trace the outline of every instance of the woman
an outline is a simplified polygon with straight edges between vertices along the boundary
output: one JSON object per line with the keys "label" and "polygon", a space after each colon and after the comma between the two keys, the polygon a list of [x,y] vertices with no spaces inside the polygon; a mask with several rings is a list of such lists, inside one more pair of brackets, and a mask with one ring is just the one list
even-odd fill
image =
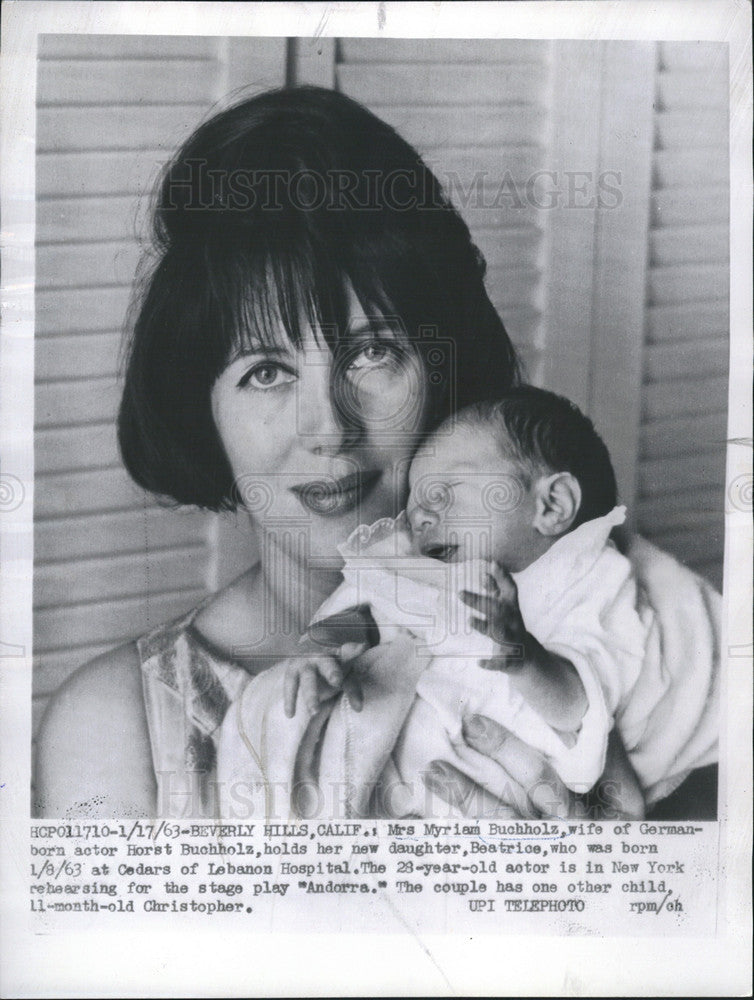
{"label": "woman", "polygon": [[[359,524],[397,513],[405,503],[407,466],[423,435],[457,407],[499,394],[520,378],[515,353],[483,287],[484,263],[465,225],[415,151],[388,126],[341,94],[314,88],[293,88],[258,96],[216,116],[197,130],[166,169],[154,214],[158,256],[136,318],[119,418],[119,438],[125,465],[137,483],[153,493],[215,511],[246,507],[258,540],[259,562],[184,619],[89,663],[63,687],[48,711],[40,738],[37,788],[40,812],[47,815],[213,813],[217,729],[243,679],[292,654],[318,605],[337,586],[340,561],[336,547]],[[539,755],[478,718],[469,722],[468,741],[501,765],[488,790],[470,789],[462,776],[439,764],[427,780],[465,802],[471,792],[521,813],[558,814],[574,805]],[[636,787],[629,773],[615,765],[628,797]]]}

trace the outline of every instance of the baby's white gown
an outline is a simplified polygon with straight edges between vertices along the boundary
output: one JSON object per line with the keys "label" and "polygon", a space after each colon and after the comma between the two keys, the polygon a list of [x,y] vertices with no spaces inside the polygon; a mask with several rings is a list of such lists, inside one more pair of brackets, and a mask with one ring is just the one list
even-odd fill
{"label": "baby's white gown", "polygon": [[[421,777],[432,760],[446,760],[478,780],[500,781],[498,765],[467,747],[461,733],[463,718],[475,713],[492,718],[546,756],[566,784],[575,791],[587,791],[603,772],[608,733],[616,720],[648,803],[671,792],[693,768],[716,760],[717,734],[716,632],[709,621],[696,623],[704,634],[683,651],[685,663],[668,665],[663,656],[663,626],[637,589],[631,563],[608,541],[611,529],[625,520],[624,507],[569,532],[524,571],[514,574],[524,623],[542,645],[572,661],[585,687],[589,705],[578,732],[567,739],[552,729],[521,697],[506,673],[478,665],[496,651],[493,642],[470,626],[475,613],[459,600],[460,589],[481,593],[488,565],[475,561],[449,564],[413,554],[404,515],[359,528],[342,548],[344,582],[317,611],[313,623],[356,605],[368,605],[380,632],[380,645],[358,660],[365,707],[357,714],[342,696],[311,719],[301,703],[292,721],[282,713],[283,667],[278,665],[251,679],[225,718],[218,742],[218,778],[266,787],[269,816],[445,816],[462,813],[428,792]],[[658,552],[683,575],[689,592],[699,578]],[[289,814],[282,803],[293,802]]]}

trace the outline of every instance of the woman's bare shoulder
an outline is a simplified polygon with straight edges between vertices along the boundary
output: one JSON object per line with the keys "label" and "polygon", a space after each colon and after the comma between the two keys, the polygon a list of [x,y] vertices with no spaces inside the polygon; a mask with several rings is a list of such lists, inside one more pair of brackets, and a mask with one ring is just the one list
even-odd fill
{"label": "woman's bare shoulder", "polygon": [[140,663],[135,643],[129,643],[86,663],[69,678],[54,695],[42,721],[38,740],[35,794],[37,814],[45,816],[111,816],[153,813],[155,797],[155,783],[141,681]]}

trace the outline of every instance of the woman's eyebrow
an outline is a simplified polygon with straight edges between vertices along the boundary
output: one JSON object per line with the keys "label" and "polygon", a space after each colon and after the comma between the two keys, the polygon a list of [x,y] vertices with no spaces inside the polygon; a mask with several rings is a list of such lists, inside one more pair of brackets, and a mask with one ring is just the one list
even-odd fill
{"label": "woman's eyebrow", "polygon": [[391,327],[383,317],[375,317],[372,319],[366,318],[357,320],[348,325],[347,331],[349,335],[360,335],[364,333],[373,333],[378,330],[392,333]]}
{"label": "woman's eyebrow", "polygon": [[267,355],[285,355],[289,353],[289,349],[281,345],[264,345],[260,343],[258,344],[252,344],[237,348],[230,357],[228,365],[246,357],[262,354]]}

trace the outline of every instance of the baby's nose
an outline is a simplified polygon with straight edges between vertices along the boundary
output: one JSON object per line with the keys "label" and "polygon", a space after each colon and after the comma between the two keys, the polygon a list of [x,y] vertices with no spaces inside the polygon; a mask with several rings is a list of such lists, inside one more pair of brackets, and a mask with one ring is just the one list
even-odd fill
{"label": "baby's nose", "polygon": [[427,509],[423,506],[417,503],[407,509],[407,516],[412,533],[417,534],[421,534],[429,528],[437,524],[439,520],[437,513]]}

